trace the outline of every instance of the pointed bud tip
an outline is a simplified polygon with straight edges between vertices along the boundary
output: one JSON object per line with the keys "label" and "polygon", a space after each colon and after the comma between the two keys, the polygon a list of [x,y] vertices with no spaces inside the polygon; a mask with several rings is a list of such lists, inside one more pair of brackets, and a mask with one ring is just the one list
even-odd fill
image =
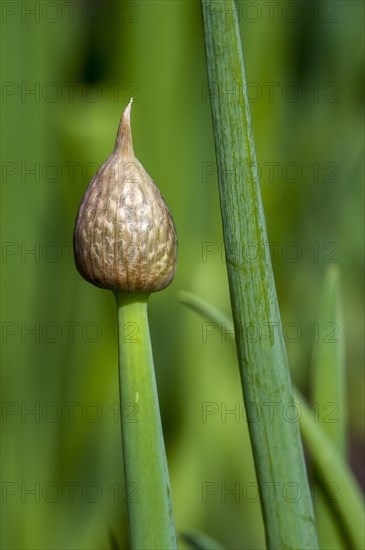
{"label": "pointed bud tip", "polygon": [[133,101],[133,96],[132,98],[131,96],[130,101],[124,111],[122,116],[122,120],[124,118],[130,120],[130,114]]}
{"label": "pointed bud tip", "polygon": [[122,115],[119,126],[115,146],[115,150],[120,150],[121,153],[125,155],[133,155],[133,148],[131,132],[130,114],[133,101],[133,98],[131,98],[129,103],[125,109]]}

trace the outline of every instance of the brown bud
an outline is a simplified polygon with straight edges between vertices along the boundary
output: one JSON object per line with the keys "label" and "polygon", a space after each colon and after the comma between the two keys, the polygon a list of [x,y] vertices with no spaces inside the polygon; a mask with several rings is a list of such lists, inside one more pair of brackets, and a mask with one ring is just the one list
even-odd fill
{"label": "brown bud", "polygon": [[85,279],[97,286],[118,292],[141,293],[148,293],[160,290],[169,285],[175,274],[177,255],[177,238],[174,223],[162,195],[151,178],[134,155],[132,141],[130,122],[131,101],[124,112],[119,127],[114,150],[110,157],[101,167],[90,183],[84,196],[77,216],[74,237],[74,252],[77,269]]}

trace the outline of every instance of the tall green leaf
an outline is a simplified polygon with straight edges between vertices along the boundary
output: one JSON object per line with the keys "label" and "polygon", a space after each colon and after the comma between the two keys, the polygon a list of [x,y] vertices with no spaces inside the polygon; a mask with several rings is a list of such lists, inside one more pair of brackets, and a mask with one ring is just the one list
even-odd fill
{"label": "tall green leaf", "polygon": [[[346,413],[345,380],[344,333],[342,310],[340,300],[340,285],[338,267],[333,264],[327,272],[324,283],[322,303],[321,303],[317,322],[319,338],[313,347],[312,376],[312,398],[316,419],[327,434],[343,459],[346,459]],[[314,486],[318,493],[318,497],[314,501],[315,513],[320,546],[324,548],[338,549],[347,548],[348,541],[344,540],[341,531],[341,526],[318,483],[314,479]]]}
{"label": "tall green leaf", "polygon": [[[209,86],[215,143],[226,258],[237,349],[245,404],[254,403],[258,405],[278,403],[284,405],[292,403],[293,399],[287,357],[280,324],[280,317],[269,251],[266,245],[268,241],[257,172],[257,164],[251,124],[241,44],[235,2],[230,0],[225,1],[223,14],[221,3],[203,0],[202,4]],[[248,421],[260,494],[268,548],[317,548],[317,541],[313,509],[308,483],[298,425],[287,421],[283,415],[276,415],[274,422],[264,414],[258,422]],[[290,484],[295,484],[301,490],[301,498],[294,503],[282,495]],[[242,255],[243,246],[248,244],[258,252],[253,261],[246,261]],[[238,85],[242,92],[238,101],[237,94],[228,92]],[[242,182],[241,173],[249,174]],[[278,488],[273,497],[272,488]]]}

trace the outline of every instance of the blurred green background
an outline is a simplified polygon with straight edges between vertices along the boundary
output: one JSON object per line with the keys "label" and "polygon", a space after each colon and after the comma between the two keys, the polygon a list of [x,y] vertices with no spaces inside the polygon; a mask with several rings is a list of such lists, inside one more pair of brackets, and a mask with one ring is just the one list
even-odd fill
{"label": "blurred green background", "polygon": [[[130,97],[134,97],[132,120],[135,152],[164,195],[175,220],[179,238],[179,262],[176,278],[167,290],[150,298],[150,322],[177,527],[179,531],[204,530],[231,549],[264,547],[263,525],[254,487],[255,478],[234,351],[220,329],[209,335],[202,320],[178,302],[178,290],[190,290],[229,313],[229,299],[224,259],[209,100],[199,1],[138,1],[2,1],[2,184],[2,548],[7,549],[108,549],[110,529],[121,547],[127,548],[126,518],[118,405],[116,313],[113,295],[84,283],[74,267],[71,244],[75,216],[89,180],[113,148],[119,118]],[[275,277],[293,379],[304,392],[309,392],[312,348],[330,334],[324,326],[315,327],[324,274],[331,262],[341,267],[345,323],[337,335],[346,341],[349,457],[357,478],[364,483],[361,459],[363,447],[363,190],[363,2],[353,1],[237,2],[253,123]],[[215,93],[242,94],[240,82],[232,82],[232,90],[217,89]],[[217,413],[203,417],[208,402]],[[237,169],[244,182],[244,166]]]}

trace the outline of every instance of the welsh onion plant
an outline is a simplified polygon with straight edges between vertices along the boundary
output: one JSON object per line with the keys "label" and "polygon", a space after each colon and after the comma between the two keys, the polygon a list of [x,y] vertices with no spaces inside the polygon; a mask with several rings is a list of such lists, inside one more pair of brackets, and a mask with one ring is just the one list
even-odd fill
{"label": "welsh onion plant", "polygon": [[[177,254],[177,241],[174,223],[162,196],[155,184],[135,156],[133,149],[130,122],[131,101],[125,110],[121,120],[113,153],[91,181],[82,201],[76,221],[74,237],[74,247],[76,264],[81,276],[96,286],[114,291],[118,312],[119,340],[119,381],[126,496],[128,512],[130,543],[131,549],[176,549],[176,541],[170,489],[160,415],[147,313],[147,303],[150,293],[158,291],[169,285],[175,273]],[[124,422],[127,409],[130,413]]]}
{"label": "welsh onion plant", "polygon": [[[92,181],[84,197],[77,219],[74,242],[76,263],[81,275],[96,286],[113,290],[117,301],[119,332],[119,358],[121,419],[126,407],[132,407],[135,422],[121,422],[131,549],[176,549],[176,538],[147,316],[147,301],[150,293],[163,289],[170,283],[175,273],[177,243],[174,225],[161,194],[134,155],[130,127],[130,103],[122,118],[114,151]],[[343,523],[348,539],[355,548],[361,547],[361,531],[353,526],[352,517],[361,526],[363,509],[358,490],[346,465],[321,427],[312,425],[307,406],[297,392],[293,394],[283,336],[280,331],[272,332],[271,327],[280,326],[280,317],[267,242],[266,228],[260,193],[247,95],[238,104],[232,96],[211,94],[211,102],[225,247],[235,335],[244,399],[246,403],[298,403],[304,412],[301,421],[302,434],[325,491],[329,473],[340,481],[344,497],[335,508]],[[273,423],[263,416],[259,423],[248,420],[268,548],[301,548],[314,549],[318,547],[314,515],[298,425],[279,417]],[[202,0],[208,74],[210,86],[229,90],[232,81],[240,81],[245,91],[243,59],[234,0],[226,0],[223,18],[220,3]],[[300,488],[300,499],[295,502],[284,498],[273,498],[267,488],[292,484]],[[218,310],[186,295],[182,298],[209,319],[223,319]],[[266,252],[255,262],[246,265],[240,254],[243,243],[249,242]],[[268,337],[254,342],[245,337],[245,328],[257,321],[268,327]],[[186,535],[182,537],[194,548],[220,548],[219,544],[204,535]],[[245,184],[230,180],[229,174],[237,163],[247,167],[251,177]]]}

